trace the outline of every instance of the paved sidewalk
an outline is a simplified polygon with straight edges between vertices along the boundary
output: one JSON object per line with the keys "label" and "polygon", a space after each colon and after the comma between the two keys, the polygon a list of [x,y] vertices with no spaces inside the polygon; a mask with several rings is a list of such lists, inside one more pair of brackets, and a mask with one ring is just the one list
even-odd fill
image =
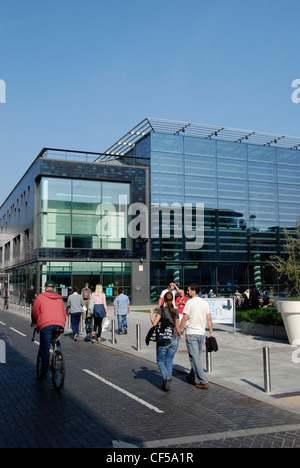
{"label": "paved sidewalk", "polygon": [[[237,325],[236,331],[230,326],[215,324],[214,329],[219,348],[218,352],[211,354],[211,373],[207,373],[210,382],[232,389],[251,397],[277,405],[287,405],[300,414],[300,348],[293,347],[286,342],[241,334]],[[145,338],[151,326],[149,313],[139,311],[143,310],[148,311],[151,306],[137,306],[132,308],[128,318],[128,335],[116,336],[116,344],[112,343],[112,330],[102,334],[103,339],[102,344],[108,347],[112,347],[120,351],[141,357],[152,362],[156,362],[156,345],[151,341],[148,347],[145,343]],[[174,370],[186,372],[190,371],[189,357],[186,349],[185,338],[183,336],[174,361]],[[266,394],[264,387],[263,347],[268,347],[270,358],[271,392]],[[140,325],[141,335],[141,350],[137,351],[137,325]],[[117,329],[117,320],[113,314],[113,308],[109,307],[109,319],[115,318],[115,326]],[[206,369],[206,354],[204,350],[202,362]],[[295,358],[299,360],[298,364]]]}

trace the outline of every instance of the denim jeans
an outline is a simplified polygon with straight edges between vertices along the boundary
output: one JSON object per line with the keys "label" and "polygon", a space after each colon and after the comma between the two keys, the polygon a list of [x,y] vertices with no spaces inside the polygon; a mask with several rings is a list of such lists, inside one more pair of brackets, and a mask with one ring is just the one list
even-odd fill
{"label": "denim jeans", "polygon": [[71,313],[71,323],[73,335],[78,335],[79,333],[79,329],[81,316],[81,312],[77,313]]}
{"label": "denim jeans", "polygon": [[127,315],[121,315],[117,314],[118,324],[118,332],[121,333],[122,333],[123,329],[127,329]]}
{"label": "denim jeans", "polygon": [[[49,363],[49,352],[51,344],[52,334],[53,330],[58,328],[62,328],[57,325],[53,325],[43,328],[40,332],[40,352],[42,364],[41,369],[41,375],[46,376],[48,371]],[[58,348],[60,348],[60,344],[58,340]]]}
{"label": "denim jeans", "polygon": [[172,378],[173,363],[174,357],[178,348],[179,344],[179,338],[172,338],[167,345],[161,346],[157,345],[157,363],[162,375],[164,381],[168,378]]}
{"label": "denim jeans", "polygon": [[186,343],[190,361],[191,367],[191,371],[189,375],[191,379],[195,380],[195,383],[203,384],[208,383],[208,380],[202,366],[201,361],[201,356],[203,345],[204,345],[205,335],[194,335],[186,334]]}

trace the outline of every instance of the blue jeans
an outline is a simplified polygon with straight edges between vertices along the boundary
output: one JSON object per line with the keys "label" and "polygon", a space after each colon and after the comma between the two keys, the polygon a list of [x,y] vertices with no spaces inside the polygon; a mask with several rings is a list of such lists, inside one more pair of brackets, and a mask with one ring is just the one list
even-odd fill
{"label": "blue jeans", "polygon": [[77,313],[71,313],[71,322],[72,330],[74,335],[78,335],[79,333],[79,329],[81,316],[81,312]]}
{"label": "blue jeans", "polygon": [[[41,369],[41,375],[46,376],[48,371],[49,363],[49,352],[51,344],[52,334],[53,330],[57,328],[61,328],[60,326],[56,325],[52,325],[44,328],[40,331],[40,352],[42,364]],[[58,340],[58,346],[60,349],[60,344]]]}
{"label": "blue jeans", "polygon": [[174,357],[178,348],[179,344],[179,338],[172,338],[167,345],[163,346],[157,345],[157,363],[162,375],[164,381],[168,378],[172,378],[173,363]]}
{"label": "blue jeans", "polygon": [[127,315],[121,315],[117,314],[118,324],[118,333],[122,333],[123,328],[126,329],[127,329]]}
{"label": "blue jeans", "polygon": [[203,345],[204,345],[205,335],[192,335],[186,334],[186,343],[190,361],[191,367],[191,371],[189,377],[195,381],[196,384],[198,381],[202,384],[208,383],[208,380],[202,366],[201,361],[201,356]]}

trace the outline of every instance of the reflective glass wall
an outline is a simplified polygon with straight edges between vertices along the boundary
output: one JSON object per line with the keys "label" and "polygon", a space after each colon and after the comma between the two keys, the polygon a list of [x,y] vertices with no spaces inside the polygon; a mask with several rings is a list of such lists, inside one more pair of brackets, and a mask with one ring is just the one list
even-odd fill
{"label": "reflective glass wall", "polygon": [[63,179],[48,177],[42,177],[40,184],[40,210],[38,214],[40,247],[51,248],[105,249],[130,249],[130,240],[126,227],[128,223],[127,213],[130,202],[130,183],[99,182],[101,181]]}
{"label": "reflective glass wall", "polygon": [[[186,203],[204,203],[204,245],[199,249],[187,248],[184,236],[171,235],[167,238],[152,239],[152,287],[156,295],[171,279],[178,279],[180,284],[187,285],[193,278],[202,283],[206,292],[211,288],[222,294],[232,293],[237,286],[242,290],[246,289],[255,282],[260,288],[274,289],[278,293],[283,293],[284,286],[279,284],[274,272],[266,265],[266,260],[273,254],[283,252],[284,242],[283,229],[285,225],[292,233],[299,215],[300,189],[300,159],[298,151],[280,148],[198,138],[189,136],[151,133],[149,137],[151,152],[151,205],[179,203],[182,207]],[[174,219],[170,215],[171,233],[177,233]],[[195,216],[192,222],[195,230],[196,222]]]}

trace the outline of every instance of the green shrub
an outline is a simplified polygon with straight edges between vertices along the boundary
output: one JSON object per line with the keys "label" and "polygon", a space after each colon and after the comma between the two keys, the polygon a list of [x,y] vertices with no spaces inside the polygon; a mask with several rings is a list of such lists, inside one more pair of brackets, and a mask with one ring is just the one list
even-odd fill
{"label": "green shrub", "polygon": [[265,309],[254,309],[248,310],[242,313],[242,321],[246,322],[262,324],[268,326],[272,325],[276,325],[283,326],[283,321],[281,315],[277,312],[276,308],[267,308]]}

